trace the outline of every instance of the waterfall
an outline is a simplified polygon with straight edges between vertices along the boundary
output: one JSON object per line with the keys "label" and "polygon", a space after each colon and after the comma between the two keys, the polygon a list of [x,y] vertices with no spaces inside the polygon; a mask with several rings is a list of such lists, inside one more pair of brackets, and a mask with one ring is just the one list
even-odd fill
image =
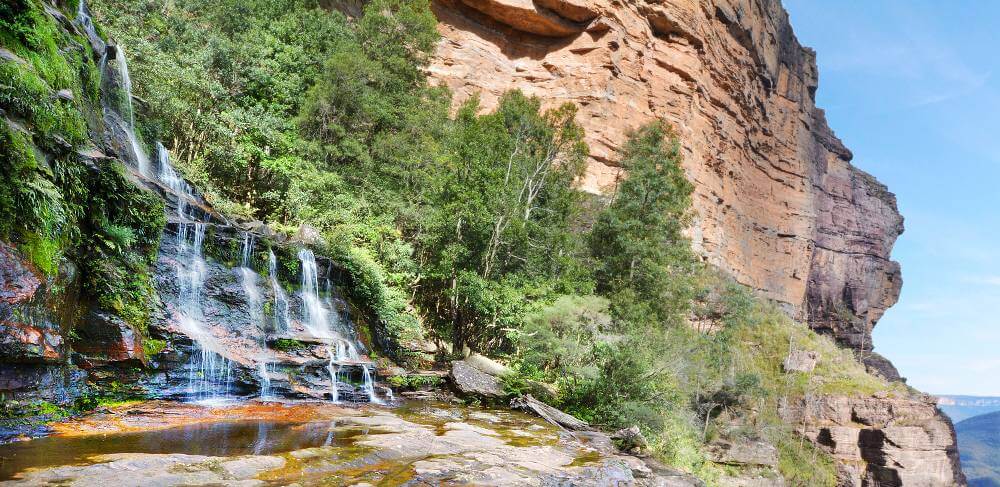
{"label": "waterfall", "polygon": [[[135,133],[135,125],[134,108],[132,98],[132,84],[126,59],[125,49],[119,44],[116,48],[117,56],[118,76],[123,92],[123,103],[117,111],[124,123],[122,128],[126,135],[135,157],[138,170],[144,177],[150,177],[150,162]],[[106,61],[102,58],[102,77]],[[123,112],[127,110],[127,116]]]}
{"label": "waterfall", "polygon": [[374,383],[374,377],[369,368],[369,365],[366,364],[362,366],[364,383],[363,384],[362,389],[368,397],[370,402],[376,404],[382,404],[375,392]]}
{"label": "waterfall", "polygon": [[[207,275],[207,266],[202,253],[206,224],[199,222],[188,223],[183,221],[178,224],[178,251],[180,264],[177,268],[177,275],[180,288],[178,306],[180,330],[193,339],[200,353],[191,355],[187,393],[196,400],[202,400],[223,398],[227,396],[232,384],[232,363],[226,358],[220,355],[221,346],[210,332],[203,327],[204,318],[201,303],[201,296]],[[193,241],[189,243],[187,237],[189,233],[193,233]]]}
{"label": "waterfall", "polygon": [[208,267],[203,255],[203,247],[207,224],[193,220],[188,213],[189,201],[193,200],[192,189],[176,172],[170,164],[169,151],[157,142],[158,177],[177,197],[177,226],[176,243],[178,264],[176,268],[179,291],[177,311],[179,327],[183,333],[192,338],[198,350],[197,354],[192,354],[188,368],[188,381],[187,394],[198,400],[221,398],[227,396],[232,384],[232,362],[219,354],[221,346],[214,337],[202,324],[204,320],[201,298],[208,272]]}
{"label": "waterfall", "polygon": [[289,317],[288,313],[289,307],[287,296],[281,286],[277,276],[277,262],[276,257],[273,251],[269,250],[269,274],[270,282],[274,296],[274,330],[281,331],[287,330],[289,323]]}
{"label": "waterfall", "polygon": [[183,220],[187,218],[188,201],[193,198],[193,190],[171,165],[169,153],[165,147],[159,142],[156,142],[157,157],[158,165],[158,177],[162,183],[168,187],[177,197],[178,203],[177,213],[179,218]]}
{"label": "waterfall", "polygon": [[[79,0],[76,19],[78,23],[82,26],[89,39],[100,40],[100,36],[97,34],[86,0]],[[103,42],[99,45],[103,46]]]}
{"label": "waterfall", "polygon": [[266,360],[260,360],[258,363],[258,370],[257,372],[261,382],[260,399],[268,399],[274,397],[271,388],[271,379],[270,375],[274,370],[275,364]]}
{"label": "waterfall", "polygon": [[[371,403],[382,404],[375,391],[375,378],[370,364],[359,364],[361,358],[354,344],[334,330],[330,318],[330,311],[325,305],[319,294],[318,270],[314,254],[311,250],[302,248],[298,255],[302,265],[302,290],[303,312],[307,331],[315,337],[328,342],[327,349],[329,360],[327,368],[331,379],[331,396],[334,402],[340,400],[338,388],[344,364],[348,364],[361,367],[364,381],[362,392],[367,395]],[[328,292],[330,287],[328,278],[324,283]]]}
{"label": "waterfall", "polygon": [[263,311],[262,294],[258,286],[258,276],[256,272],[252,270],[251,265],[252,256],[255,243],[255,237],[248,232],[244,232],[243,242],[241,256],[241,266],[239,270],[241,277],[241,283],[247,299],[251,323],[253,325],[259,326],[263,328]]}
{"label": "waterfall", "polygon": [[[239,270],[241,277],[241,283],[247,299],[251,325],[257,326],[266,332],[266,327],[264,322],[262,293],[258,285],[258,275],[252,268],[253,253],[255,246],[255,237],[248,232],[244,232],[241,253],[241,266]],[[258,360],[257,372],[261,385],[260,398],[271,398],[271,380],[270,375],[274,367],[273,359],[266,351],[266,344],[262,333],[259,345],[263,351]]]}
{"label": "waterfall", "polygon": [[329,353],[329,360],[327,368],[331,378],[331,400],[335,403],[339,403],[339,393],[338,388],[341,366],[336,363],[334,353]]}

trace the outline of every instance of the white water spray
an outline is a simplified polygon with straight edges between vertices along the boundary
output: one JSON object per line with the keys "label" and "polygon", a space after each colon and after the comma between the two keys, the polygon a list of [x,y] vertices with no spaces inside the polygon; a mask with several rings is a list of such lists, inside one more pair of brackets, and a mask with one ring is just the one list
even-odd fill
{"label": "white water spray", "polygon": [[82,26],[89,39],[101,40],[101,38],[97,33],[86,0],[79,0],[76,19],[78,23]]}
{"label": "white water spray", "polygon": [[218,353],[222,348],[215,338],[202,324],[204,320],[201,297],[209,269],[202,253],[207,225],[201,222],[193,221],[188,213],[188,202],[193,200],[192,189],[176,172],[170,164],[169,151],[157,142],[157,157],[159,165],[159,178],[177,197],[177,232],[175,241],[177,252],[177,279],[179,290],[177,311],[179,327],[183,333],[192,338],[198,350],[197,354],[192,354],[188,369],[188,381],[187,394],[197,400],[212,400],[225,398],[232,385],[232,362]]}
{"label": "white water spray", "polygon": [[263,305],[262,294],[258,286],[258,274],[251,268],[253,252],[255,244],[255,237],[247,231],[244,234],[241,257],[241,266],[239,270],[241,277],[241,283],[246,296],[249,310],[251,324],[257,326],[263,326]]}

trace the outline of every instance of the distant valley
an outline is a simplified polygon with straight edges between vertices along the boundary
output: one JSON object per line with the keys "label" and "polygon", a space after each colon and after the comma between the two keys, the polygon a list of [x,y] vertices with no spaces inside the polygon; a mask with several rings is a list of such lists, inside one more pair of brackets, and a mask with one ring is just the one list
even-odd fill
{"label": "distant valley", "polygon": [[1000,410],[966,419],[956,424],[961,462],[969,482],[970,487],[1000,487]]}
{"label": "distant valley", "polygon": [[938,407],[956,423],[972,417],[986,414],[1000,410],[1000,397],[973,396],[951,395],[939,395]]}

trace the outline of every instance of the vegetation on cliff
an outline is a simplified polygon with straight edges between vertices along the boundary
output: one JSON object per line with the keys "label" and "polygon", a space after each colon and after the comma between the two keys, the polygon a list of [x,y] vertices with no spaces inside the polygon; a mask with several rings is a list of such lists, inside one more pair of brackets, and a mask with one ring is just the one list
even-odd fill
{"label": "vegetation on cliff", "polygon": [[4,116],[0,125],[0,209],[5,218],[0,223],[0,239],[13,242],[40,272],[52,278],[59,273],[61,260],[68,257],[80,267],[81,289],[85,296],[116,312],[139,330],[145,329],[152,294],[147,269],[155,255],[164,221],[163,201],[131,183],[121,162],[101,158],[84,161],[90,130],[103,122],[86,115],[100,112],[99,75],[85,38],[66,33],[36,0],[17,0],[0,5],[0,44],[17,58],[0,64],[0,107]]}

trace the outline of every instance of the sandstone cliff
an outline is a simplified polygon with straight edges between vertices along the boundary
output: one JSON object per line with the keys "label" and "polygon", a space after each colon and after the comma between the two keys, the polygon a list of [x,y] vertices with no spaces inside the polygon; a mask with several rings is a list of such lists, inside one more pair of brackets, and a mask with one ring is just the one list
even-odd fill
{"label": "sandstone cliff", "polygon": [[[889,361],[872,352],[871,329],[897,300],[902,283],[899,265],[890,259],[891,250],[904,225],[893,194],[873,177],[851,165],[852,154],[829,129],[823,111],[814,105],[818,79],[814,52],[800,45],[778,0],[432,0],[443,38],[430,71],[432,81],[450,87],[458,102],[477,95],[485,108],[491,108],[506,90],[519,89],[552,105],[571,102],[580,108],[578,120],[586,130],[591,157],[582,188],[599,194],[612,190],[620,174],[615,151],[630,130],[659,117],[671,122],[680,134],[688,176],[695,185],[696,222],[691,231],[693,243],[706,260],[767,297],[784,304],[792,315],[862,354],[871,371],[895,380],[899,377]],[[952,423],[931,404],[918,398],[865,397],[821,397],[814,402],[787,405],[782,412],[787,421],[837,460],[841,486],[961,485],[965,482],[958,464]]]}
{"label": "sandstone cliff", "polygon": [[694,244],[707,260],[768,297],[783,303],[797,317],[855,349],[871,350],[870,331],[886,309],[897,301],[901,280],[898,264],[889,259],[891,248],[903,228],[893,195],[875,179],[849,164],[853,154],[834,136],[813,100],[818,81],[814,52],[798,44],[781,3],[770,0],[688,0],[667,2],[652,0],[435,0],[434,8],[444,37],[431,70],[432,79],[451,88],[459,100],[478,94],[489,109],[504,91],[516,88],[554,104],[570,101],[578,105],[592,155],[583,187],[592,193],[610,190],[618,177],[616,149],[629,130],[660,116],[676,126],[684,146],[687,173],[696,186],[697,222],[692,230]]}

